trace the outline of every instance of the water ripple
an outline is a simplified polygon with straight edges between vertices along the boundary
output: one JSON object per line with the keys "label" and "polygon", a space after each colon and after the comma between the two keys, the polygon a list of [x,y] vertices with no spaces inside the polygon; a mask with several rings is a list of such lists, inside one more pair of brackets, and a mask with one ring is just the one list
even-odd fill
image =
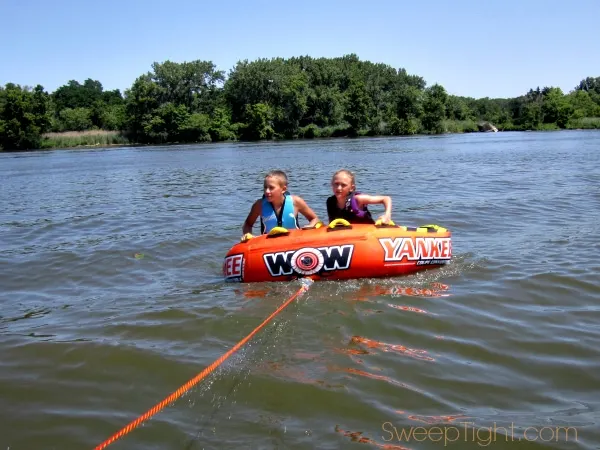
{"label": "water ripple", "polygon": [[[351,139],[55,151],[0,155],[2,180],[0,223],[0,348],[1,448],[92,448],[189,380],[247,335],[298,288],[298,283],[225,284],[221,278],[221,258],[238,239],[251,202],[260,197],[262,178],[269,169],[287,170],[292,193],[301,195],[323,219],[331,174],[342,165],[356,171],[359,190],[393,196],[395,223],[410,225],[437,223],[452,230],[454,260],[444,268],[397,279],[370,279],[317,283],[212,374],[140,428],[122,438],[124,448],[344,448],[358,442],[366,448],[437,448],[441,443],[388,440],[390,428],[467,426],[470,433],[493,426],[514,428],[516,433],[532,427],[573,425],[578,431],[577,442],[519,442],[519,447],[595,449],[600,445],[599,306],[600,133],[575,131],[555,133],[502,133],[400,138]],[[458,446],[479,449],[484,442],[471,439]]]}

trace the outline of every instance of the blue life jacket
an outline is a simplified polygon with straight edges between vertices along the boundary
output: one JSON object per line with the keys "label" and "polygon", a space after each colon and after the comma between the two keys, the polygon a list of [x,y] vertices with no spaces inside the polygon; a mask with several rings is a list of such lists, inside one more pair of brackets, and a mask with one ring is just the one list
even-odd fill
{"label": "blue life jacket", "polygon": [[295,214],[292,196],[286,193],[284,196],[284,202],[279,215],[277,215],[271,203],[263,196],[261,207],[261,214],[260,218],[261,224],[261,233],[265,234],[272,230],[275,226],[283,227],[287,229],[296,229],[300,228],[297,219],[297,215]]}

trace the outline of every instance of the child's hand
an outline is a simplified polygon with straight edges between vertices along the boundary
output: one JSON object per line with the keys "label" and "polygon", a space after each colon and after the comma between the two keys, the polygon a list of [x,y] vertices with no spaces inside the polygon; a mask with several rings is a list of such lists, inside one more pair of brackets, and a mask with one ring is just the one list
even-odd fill
{"label": "child's hand", "polygon": [[250,233],[245,233],[240,240],[240,242],[245,242],[253,238],[254,236]]}
{"label": "child's hand", "polygon": [[[319,228],[324,225],[323,224],[320,220],[316,219],[301,228],[305,230],[310,229]],[[316,223],[313,223],[314,222]]]}
{"label": "child's hand", "polygon": [[391,215],[389,214],[382,214],[384,215],[380,216],[378,220],[379,220],[384,224],[388,224],[391,220]]}

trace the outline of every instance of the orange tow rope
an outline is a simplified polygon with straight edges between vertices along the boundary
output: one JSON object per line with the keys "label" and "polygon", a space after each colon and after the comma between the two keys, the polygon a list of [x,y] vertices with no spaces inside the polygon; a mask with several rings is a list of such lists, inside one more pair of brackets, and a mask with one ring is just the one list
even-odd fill
{"label": "orange tow rope", "polygon": [[159,403],[116,433],[93,449],[100,450],[105,448],[116,440],[129,433],[143,422],[157,413],[166,406],[174,401],[204,378],[211,373],[228,358],[239,349],[279,313],[299,296],[306,291],[313,281],[307,278],[302,280],[302,287],[294,294],[289,298],[250,333],[236,344],[229,350],[201,372]]}

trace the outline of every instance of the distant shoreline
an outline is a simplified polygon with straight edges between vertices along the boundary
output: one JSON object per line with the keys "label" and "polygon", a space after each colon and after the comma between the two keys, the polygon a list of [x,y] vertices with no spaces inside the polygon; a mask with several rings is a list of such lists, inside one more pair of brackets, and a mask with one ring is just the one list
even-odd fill
{"label": "distant shoreline", "polygon": [[[78,144],[54,146],[46,146],[37,149],[21,150],[4,150],[0,149],[0,153],[16,153],[37,151],[56,150],[92,149],[99,148],[111,148],[177,146],[205,145],[229,143],[262,143],[337,140],[343,139],[398,138],[421,137],[468,134],[490,134],[512,132],[522,133],[531,132],[587,131],[600,131],[598,128],[574,128],[570,129],[534,130],[498,130],[497,132],[487,131],[448,132],[439,134],[418,134],[395,136],[397,135],[371,135],[299,138],[294,139],[284,138],[279,138],[259,140],[231,140],[223,141],[183,142],[147,143],[123,142],[119,143],[97,142],[93,144]],[[90,131],[76,132],[70,131],[62,133],[51,133],[54,139],[62,137],[74,141],[81,137],[86,137],[86,139],[97,138],[101,140],[112,134],[121,135],[119,132],[108,132],[105,130],[99,130],[98,134]]]}

